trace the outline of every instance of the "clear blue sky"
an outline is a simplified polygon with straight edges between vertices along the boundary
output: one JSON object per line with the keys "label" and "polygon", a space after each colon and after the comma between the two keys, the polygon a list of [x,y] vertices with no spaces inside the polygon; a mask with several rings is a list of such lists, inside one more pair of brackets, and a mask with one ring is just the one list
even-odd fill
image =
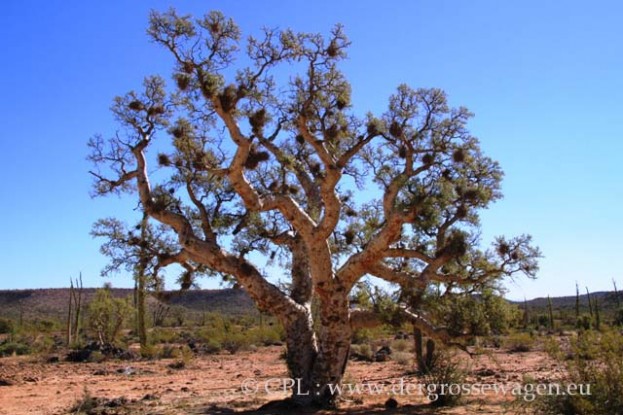
{"label": "clear blue sky", "polygon": [[[465,105],[477,114],[470,127],[488,154],[500,161],[507,175],[503,184],[505,199],[483,214],[483,238],[488,241],[495,235],[532,234],[545,255],[538,281],[519,280],[509,286],[511,298],[574,294],[576,280],[594,291],[611,289],[612,277],[623,287],[623,272],[620,268],[623,228],[620,212],[623,200],[623,31],[620,24],[623,6],[619,1],[458,1],[208,1],[117,1],[95,2],[68,0],[27,1],[5,0],[0,18],[1,57],[0,74],[0,120],[2,199],[0,206],[0,288],[60,287],[82,270],[86,285],[99,286],[104,282],[98,274],[106,260],[98,254],[99,243],[88,236],[91,225],[100,216],[123,215],[134,205],[114,198],[90,200],[86,140],[95,133],[112,133],[116,127],[108,110],[113,96],[139,87],[144,75],[156,73],[169,77],[170,61],[165,53],[147,40],[145,33],[149,9],[163,10],[173,5],[180,11],[198,15],[216,8],[235,18],[247,35],[265,26],[326,33],[334,23],[342,21],[353,44],[344,68],[352,82],[356,109],[382,112],[394,87],[403,81],[415,87],[439,87],[446,90],[453,105]],[[113,279],[114,286],[131,286],[130,277]]]}

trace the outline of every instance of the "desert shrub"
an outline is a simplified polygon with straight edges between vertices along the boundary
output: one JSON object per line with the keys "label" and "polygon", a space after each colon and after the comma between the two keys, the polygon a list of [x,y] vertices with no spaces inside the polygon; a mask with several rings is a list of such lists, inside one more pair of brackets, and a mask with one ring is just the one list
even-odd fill
{"label": "desert shrub", "polygon": [[115,344],[121,332],[123,325],[127,318],[133,315],[132,311],[132,307],[128,299],[120,299],[112,297],[110,290],[104,288],[97,290],[95,297],[88,305],[88,327],[96,337],[100,344]]}
{"label": "desert shrub", "polygon": [[506,334],[512,328],[517,327],[520,319],[521,312],[517,306],[510,303],[491,289],[484,289],[478,295],[464,294],[441,299],[436,297],[429,298],[427,305],[433,312],[451,332],[460,333],[466,332],[476,336],[484,336]]}
{"label": "desert shrub", "polygon": [[369,343],[375,340],[381,339],[391,335],[395,328],[387,325],[382,325],[377,327],[371,328],[361,328],[354,330],[351,340],[351,344],[362,344]]}
{"label": "desert shrub", "polygon": [[449,385],[462,385],[465,383],[467,372],[460,364],[458,359],[446,351],[442,351],[437,354],[436,359],[429,369],[429,371],[424,378],[424,383],[428,397],[433,406],[452,406],[458,404],[461,398],[461,389],[456,390]]}
{"label": "desert shrub", "polygon": [[151,344],[145,344],[147,345],[142,345],[140,349],[140,356],[144,359],[154,359],[158,357],[160,353],[158,349],[155,345]]}
{"label": "desert shrub", "polygon": [[402,366],[406,366],[411,364],[413,359],[413,354],[402,351],[396,351],[391,354],[391,359],[397,363]]}
{"label": "desert shrub", "polygon": [[583,315],[579,317],[578,316],[576,323],[576,327],[581,330],[590,330],[591,328],[591,317],[587,315]]}
{"label": "desert shrub", "polygon": [[174,369],[182,369],[186,367],[190,363],[194,357],[194,355],[192,351],[187,345],[183,345],[183,346],[176,348],[172,351],[172,357],[177,361],[167,366]]}
{"label": "desert shrub", "polygon": [[177,348],[174,353],[174,357],[183,360],[187,363],[191,361],[194,356],[194,355],[191,349],[187,345],[183,345],[183,346]]}
{"label": "desert shrub", "polygon": [[53,338],[48,334],[40,335],[34,336],[34,338],[28,343],[32,351],[36,353],[49,353],[54,351],[56,345]]}
{"label": "desert shrub", "polygon": [[95,363],[100,363],[105,361],[106,359],[106,355],[100,351],[95,350],[90,353],[87,359],[88,362]]}
{"label": "desert shrub", "polygon": [[151,333],[151,340],[154,344],[169,343],[174,343],[179,341],[179,337],[177,332],[174,329],[161,327],[155,327]]}
{"label": "desert shrub", "polygon": [[282,329],[280,331],[280,326],[272,325],[274,326],[258,327],[254,327],[244,331],[243,333],[247,338],[249,344],[263,345],[268,346],[278,344],[282,342],[285,338],[285,334]]}
{"label": "desert shrub", "polygon": [[351,355],[354,359],[366,361],[373,361],[374,354],[372,347],[368,344],[356,344],[351,346]]}
{"label": "desert shrub", "polygon": [[506,338],[504,343],[510,352],[527,352],[533,349],[535,343],[535,339],[528,333],[513,333]]}
{"label": "desert shrub", "polygon": [[392,344],[392,349],[398,352],[403,352],[408,351],[411,345],[409,341],[402,339],[398,340],[395,340]]}
{"label": "desert shrub", "polygon": [[352,341],[351,339],[352,344],[361,344],[369,342],[372,338],[370,330],[366,329],[356,329],[355,331],[354,329],[352,336]]}
{"label": "desert shrub", "polygon": [[211,339],[206,342],[204,346],[205,350],[205,352],[211,354],[215,354],[221,352],[223,349],[221,342],[215,339]]}
{"label": "desert shrub", "polygon": [[619,308],[616,312],[613,321],[613,325],[618,326],[623,326],[623,308]]}
{"label": "desert shrub", "polygon": [[26,355],[31,353],[31,349],[29,345],[23,343],[13,342],[5,342],[0,344],[0,356],[4,357],[14,355],[12,354],[19,355]]}
{"label": "desert shrub", "polygon": [[[590,395],[588,390],[584,389],[585,394],[546,396],[540,397],[534,401],[532,408],[535,413],[540,414],[600,415],[619,414],[623,413],[623,350],[623,338],[618,332],[611,331],[603,333],[583,332],[571,344],[571,358],[564,360],[569,374],[569,383],[577,385],[590,385]],[[552,356],[562,361],[561,354],[555,352]]]}
{"label": "desert shrub", "polygon": [[241,333],[229,333],[222,339],[222,344],[223,348],[232,354],[234,354],[241,350],[243,350],[249,346],[250,344],[248,337]]}
{"label": "desert shrub", "polygon": [[0,334],[7,334],[12,332],[13,330],[13,322],[10,320],[2,318],[0,318]]}
{"label": "desert shrub", "polygon": [[175,353],[176,347],[172,345],[168,344],[166,344],[161,347],[159,354],[160,359],[161,358],[168,359],[173,358],[175,357]]}
{"label": "desert shrub", "polygon": [[98,405],[97,398],[93,397],[90,393],[85,387],[83,394],[72,406],[69,410],[69,413],[74,414],[87,414],[92,412]]}
{"label": "desert shrub", "polygon": [[35,329],[39,332],[45,332],[49,333],[60,329],[61,327],[59,322],[51,320],[45,319],[41,320],[36,320],[34,321],[34,325]]}
{"label": "desert shrub", "polygon": [[185,323],[187,318],[187,309],[181,306],[175,306],[171,307],[171,315],[173,319],[173,325],[176,327],[180,327],[184,326]]}

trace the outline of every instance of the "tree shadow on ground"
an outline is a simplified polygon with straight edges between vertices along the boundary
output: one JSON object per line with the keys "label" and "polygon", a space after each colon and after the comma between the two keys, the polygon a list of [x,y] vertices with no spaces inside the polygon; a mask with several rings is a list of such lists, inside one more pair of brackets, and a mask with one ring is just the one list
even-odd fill
{"label": "tree shadow on ground", "polygon": [[264,406],[258,409],[238,411],[227,407],[213,407],[205,409],[201,414],[214,415],[307,415],[367,415],[382,414],[386,415],[403,414],[407,414],[430,415],[435,414],[435,408],[425,404],[417,405],[403,405],[393,409],[388,409],[381,405],[367,406],[363,406],[359,408],[351,408],[332,410],[328,410],[309,408],[295,408],[284,405],[280,405],[278,401],[272,405]]}

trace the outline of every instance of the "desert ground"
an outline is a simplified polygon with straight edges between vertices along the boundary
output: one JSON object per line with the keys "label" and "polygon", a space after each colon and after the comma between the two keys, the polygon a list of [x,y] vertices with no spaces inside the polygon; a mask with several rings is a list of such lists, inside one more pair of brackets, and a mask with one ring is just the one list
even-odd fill
{"label": "desert ground", "polygon": [[[182,368],[175,368],[175,360],[132,361],[110,360],[98,363],[71,363],[48,356],[14,356],[0,359],[0,415],[34,414],[51,415],[72,413],[71,409],[90,396],[95,404],[91,414],[163,414],[298,413],[302,411],[270,407],[260,410],[263,405],[286,397],[288,393],[278,379],[287,377],[285,362],[281,357],[283,350],[282,346],[271,346],[243,352],[196,356]],[[350,361],[344,383],[382,385],[372,393],[364,391],[345,394],[339,411],[321,411],[320,414],[338,413],[353,414],[385,413],[440,414],[506,414],[523,413],[520,403],[521,399],[509,393],[505,395],[490,391],[483,395],[463,397],[459,406],[439,408],[431,407],[429,399],[414,388],[409,390],[405,385],[422,383],[422,379],[414,375],[410,365],[389,360],[385,362],[368,362]],[[490,348],[472,357],[461,352],[459,356],[468,371],[467,383],[506,385],[509,389],[527,379],[537,382],[547,382],[564,376],[564,369],[544,352],[537,350],[521,353],[511,353],[506,350]],[[386,408],[387,399],[394,397],[399,407],[390,409]]]}

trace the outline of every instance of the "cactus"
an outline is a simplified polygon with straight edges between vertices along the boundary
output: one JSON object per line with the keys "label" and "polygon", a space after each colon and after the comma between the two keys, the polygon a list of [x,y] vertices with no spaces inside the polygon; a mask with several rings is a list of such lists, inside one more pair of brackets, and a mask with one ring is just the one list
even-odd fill
{"label": "cactus", "polygon": [[73,279],[70,278],[70,286],[69,290],[68,309],[67,322],[66,331],[66,343],[69,348],[72,341],[72,316],[73,308],[72,310],[73,300],[73,294],[74,288],[73,283]]}
{"label": "cactus", "polygon": [[550,331],[553,331],[554,329],[554,321],[552,305],[551,299],[549,295],[548,294],[547,300],[548,298],[548,307],[549,321],[549,325]]}
{"label": "cactus", "polygon": [[593,318],[593,307],[589,290],[588,291],[588,287],[586,287],[587,296],[588,300],[589,312],[591,319]]}
{"label": "cactus", "polygon": [[576,281],[576,294],[575,311],[576,321],[579,319],[580,315],[580,295],[578,283]]}
{"label": "cactus", "polygon": [[423,357],[423,345],[422,341],[423,341],[422,331],[414,325],[413,327],[415,352],[415,360],[417,368],[420,373],[424,373],[426,371],[425,364]]}

